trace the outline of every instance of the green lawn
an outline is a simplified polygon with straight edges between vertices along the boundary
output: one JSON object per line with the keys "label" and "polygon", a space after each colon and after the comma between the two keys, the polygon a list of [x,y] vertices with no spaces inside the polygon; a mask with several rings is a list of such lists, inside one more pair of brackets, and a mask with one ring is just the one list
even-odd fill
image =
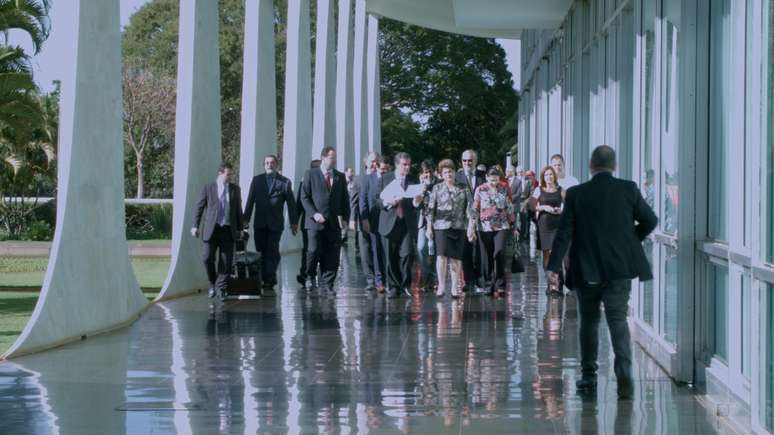
{"label": "green lawn", "polygon": [[[48,261],[48,257],[16,257],[0,256],[0,355],[4,352],[13,342],[25,326],[35,306],[44,277]],[[158,290],[163,284],[170,262],[169,257],[134,257],[131,259],[133,268],[146,297],[151,300],[157,296]]]}

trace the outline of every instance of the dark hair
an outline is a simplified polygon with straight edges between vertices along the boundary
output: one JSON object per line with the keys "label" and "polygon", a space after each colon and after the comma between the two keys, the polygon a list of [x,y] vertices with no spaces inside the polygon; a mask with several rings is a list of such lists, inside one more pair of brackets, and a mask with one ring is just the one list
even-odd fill
{"label": "dark hair", "polygon": [[451,171],[455,171],[456,169],[454,162],[450,159],[445,159],[438,163],[438,171],[441,172],[445,169],[450,169]]}
{"label": "dark hair", "polygon": [[310,169],[314,169],[319,168],[321,164],[321,160],[319,159],[315,159],[310,162]]}
{"label": "dark hair", "polygon": [[405,159],[410,161],[411,160],[411,156],[407,153],[403,152],[398,152],[394,157],[394,164],[397,166],[400,162],[400,161]]}
{"label": "dark hair", "polygon": [[233,168],[231,164],[227,162],[223,162],[219,165],[218,172],[218,173],[222,173],[225,172],[226,169],[234,171],[233,170]]}
{"label": "dark hair", "polygon": [[389,161],[387,157],[383,156],[379,156],[377,159],[377,164],[380,165],[385,164],[389,164]]}
{"label": "dark hair", "polygon": [[616,166],[616,154],[613,148],[607,145],[600,145],[594,149],[591,155],[590,166],[591,170],[603,170],[614,171]]}
{"label": "dark hair", "polygon": [[498,177],[502,178],[503,176],[502,172],[499,167],[495,166],[494,166],[490,168],[489,169],[486,174],[488,176],[498,176]]}
{"label": "dark hair", "polygon": [[430,159],[424,159],[420,164],[420,172],[423,172],[428,171],[433,172],[434,170],[434,164],[432,160]]}
{"label": "dark hair", "polygon": [[558,185],[558,180],[556,172],[551,166],[545,166],[541,171],[539,177],[539,184],[541,188],[545,188],[547,187],[547,183],[545,182],[545,178],[544,176],[546,172],[550,172],[553,174],[554,178],[554,183],[557,187]]}
{"label": "dark hair", "polygon": [[330,146],[325,146],[327,147],[323,147],[321,151],[320,157],[323,158],[327,157],[330,153],[331,151],[335,151],[335,148]]}
{"label": "dark hair", "polygon": [[553,159],[558,159],[562,161],[564,164],[564,157],[560,154],[553,154],[549,160],[549,162],[555,160]]}

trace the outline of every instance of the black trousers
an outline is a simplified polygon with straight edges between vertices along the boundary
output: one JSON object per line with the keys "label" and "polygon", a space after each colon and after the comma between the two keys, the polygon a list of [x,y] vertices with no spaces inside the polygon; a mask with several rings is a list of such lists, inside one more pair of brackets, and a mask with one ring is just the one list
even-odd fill
{"label": "black trousers", "polygon": [[366,279],[367,285],[375,285],[375,272],[374,257],[372,251],[372,242],[370,233],[363,232],[360,238],[359,252],[361,263]]}
{"label": "black trousers", "polygon": [[489,232],[479,231],[479,246],[481,253],[481,263],[484,286],[492,291],[505,288],[505,265],[506,259],[505,250],[505,246],[509,230],[503,230]]}
{"label": "black trousers", "polygon": [[631,280],[618,280],[594,285],[583,285],[579,287],[577,293],[580,316],[580,341],[582,373],[584,377],[595,377],[598,367],[597,361],[599,340],[598,332],[601,315],[600,304],[604,304],[605,315],[609,329],[614,355],[614,371],[619,382],[632,379],[632,354],[630,342],[630,334],[627,321],[628,307],[631,285]]}
{"label": "black trousers", "polygon": [[254,228],[254,235],[256,250],[261,253],[261,275],[263,282],[273,284],[277,282],[276,274],[281,258],[279,247],[282,233],[282,231],[274,231],[267,228]]}
{"label": "black trousers", "polygon": [[[203,260],[207,273],[209,282],[212,287],[221,291],[225,291],[227,287],[229,278],[231,274],[234,254],[234,240],[229,226],[221,226],[216,224],[212,235],[210,239],[204,242],[203,251]],[[216,258],[218,264],[216,269]]]}
{"label": "black trousers", "polygon": [[386,276],[386,286],[391,289],[398,290],[411,287],[411,268],[413,261],[414,242],[409,231],[405,219],[401,218],[396,221],[392,231],[388,236],[382,236]]}
{"label": "black trousers", "polygon": [[317,276],[317,265],[320,264],[321,278],[320,285],[330,288],[333,288],[338,269],[342,242],[341,231],[337,228],[327,228],[320,230],[307,229],[308,241],[308,251],[306,261],[307,266],[306,271],[308,277],[313,278]]}

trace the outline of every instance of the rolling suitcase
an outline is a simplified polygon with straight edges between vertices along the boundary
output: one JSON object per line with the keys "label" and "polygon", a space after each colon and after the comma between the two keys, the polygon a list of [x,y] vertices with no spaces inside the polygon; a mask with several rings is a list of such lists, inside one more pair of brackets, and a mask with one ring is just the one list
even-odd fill
{"label": "rolling suitcase", "polygon": [[236,251],[234,257],[232,274],[227,287],[227,297],[232,297],[237,298],[241,296],[261,296],[261,289],[262,285],[260,267],[260,254],[245,250],[246,241],[240,240],[236,242]]}

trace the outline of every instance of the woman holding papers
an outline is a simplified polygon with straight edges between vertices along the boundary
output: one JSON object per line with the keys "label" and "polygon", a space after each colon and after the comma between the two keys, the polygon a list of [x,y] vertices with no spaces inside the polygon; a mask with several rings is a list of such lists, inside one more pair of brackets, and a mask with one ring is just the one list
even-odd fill
{"label": "woman holding papers", "polygon": [[436,254],[436,262],[438,285],[436,296],[442,296],[446,293],[447,281],[447,265],[451,270],[451,296],[458,299],[462,294],[461,273],[469,211],[472,205],[472,196],[469,190],[462,184],[455,181],[455,166],[452,160],[446,159],[439,163],[438,167],[443,181],[434,186],[429,198],[427,208],[427,238],[435,240]]}
{"label": "woman holding papers", "polygon": [[510,193],[510,186],[502,184],[502,173],[498,167],[489,168],[486,177],[487,182],[481,185],[475,190],[468,228],[468,237],[473,238],[478,231],[479,244],[482,255],[482,271],[487,290],[491,294],[505,295],[505,247],[509,231],[514,227],[515,217],[514,208]]}

